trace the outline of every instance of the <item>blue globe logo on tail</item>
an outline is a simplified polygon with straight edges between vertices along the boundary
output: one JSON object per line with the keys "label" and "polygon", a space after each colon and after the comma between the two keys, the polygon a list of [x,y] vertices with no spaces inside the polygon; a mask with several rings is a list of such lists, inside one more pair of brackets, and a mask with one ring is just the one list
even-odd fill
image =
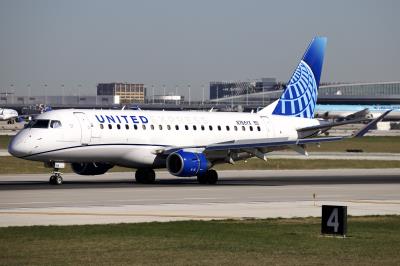
{"label": "blue globe logo on tail", "polygon": [[326,44],[326,37],[315,37],[311,43],[287,85],[285,90],[281,96],[273,112],[274,115],[280,115],[293,116],[307,118],[313,118],[314,116],[315,108],[317,100],[318,90]]}

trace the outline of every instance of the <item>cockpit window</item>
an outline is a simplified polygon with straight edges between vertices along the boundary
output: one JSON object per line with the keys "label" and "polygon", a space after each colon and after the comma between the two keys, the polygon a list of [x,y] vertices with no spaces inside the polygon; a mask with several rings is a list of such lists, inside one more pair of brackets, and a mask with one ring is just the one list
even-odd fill
{"label": "cockpit window", "polygon": [[48,128],[49,124],[49,120],[41,119],[36,119],[38,120],[34,120],[30,121],[26,127],[29,128]]}
{"label": "cockpit window", "polygon": [[50,127],[53,128],[60,128],[61,126],[61,122],[57,120],[52,120],[50,123]]}

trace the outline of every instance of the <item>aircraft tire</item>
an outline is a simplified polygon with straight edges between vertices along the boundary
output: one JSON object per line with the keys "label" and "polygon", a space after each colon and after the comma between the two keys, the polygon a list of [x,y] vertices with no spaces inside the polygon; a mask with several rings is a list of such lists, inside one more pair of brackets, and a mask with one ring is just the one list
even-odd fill
{"label": "aircraft tire", "polygon": [[218,180],[218,175],[216,171],[214,170],[207,170],[206,173],[197,176],[197,180],[199,183],[200,184],[216,184]]}
{"label": "aircraft tire", "polygon": [[63,183],[63,179],[61,175],[57,175],[55,178],[55,185],[62,185]]}
{"label": "aircraft tire", "polygon": [[52,185],[61,185],[63,183],[63,179],[61,175],[52,175],[49,180],[49,183]]}
{"label": "aircraft tire", "polygon": [[138,168],[135,174],[135,179],[137,183],[144,184],[153,184],[155,181],[155,172],[153,169],[149,168],[140,168],[139,170]]}
{"label": "aircraft tire", "polygon": [[207,173],[207,183],[210,184],[216,184],[218,180],[218,173],[214,170],[208,170]]}
{"label": "aircraft tire", "polygon": [[197,177],[197,180],[199,184],[207,184],[207,178],[206,174],[202,175],[198,175]]}

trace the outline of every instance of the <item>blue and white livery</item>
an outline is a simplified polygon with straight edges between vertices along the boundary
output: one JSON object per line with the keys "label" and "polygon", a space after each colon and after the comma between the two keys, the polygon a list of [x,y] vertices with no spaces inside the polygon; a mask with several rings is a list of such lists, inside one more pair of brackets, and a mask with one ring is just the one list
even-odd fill
{"label": "blue and white livery", "polygon": [[314,112],[317,99],[319,83],[322,69],[323,60],[327,39],[323,37],[318,37],[313,40],[288,83],[286,88],[279,100],[273,112],[274,115],[286,115],[314,119]]}
{"label": "blue and white livery", "polygon": [[[317,37],[311,43],[280,99],[256,113],[204,112],[125,110],[97,110],[75,109],[55,110],[39,115],[14,137],[9,146],[9,152],[14,156],[22,159],[40,161],[53,168],[54,172],[50,179],[50,184],[61,184],[63,180],[59,171],[66,163],[70,163],[74,172],[81,175],[100,175],[117,165],[136,169],[135,176],[137,183],[155,183],[155,168],[165,168],[173,175],[180,177],[196,176],[200,184],[215,184],[218,179],[217,172],[211,168],[220,163],[232,163],[252,157],[266,160],[270,151],[290,148],[302,154],[307,154],[305,148],[307,144],[336,141],[345,137],[322,137],[314,138],[332,127],[355,121],[331,123],[313,118],[326,41],[324,37]],[[361,137],[388,113],[387,111],[352,136]]]}

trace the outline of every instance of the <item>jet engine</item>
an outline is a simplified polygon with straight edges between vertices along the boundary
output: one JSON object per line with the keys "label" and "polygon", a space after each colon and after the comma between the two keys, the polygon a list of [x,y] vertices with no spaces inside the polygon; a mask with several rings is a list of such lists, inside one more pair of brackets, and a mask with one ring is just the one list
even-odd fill
{"label": "jet engine", "polygon": [[100,175],[105,173],[110,169],[114,166],[113,165],[102,163],[94,162],[96,163],[71,163],[71,167],[73,171],[77,174],[82,175]]}
{"label": "jet engine", "polygon": [[168,156],[166,162],[167,168],[169,172],[173,175],[183,177],[187,177],[199,175],[203,174],[207,171],[210,166],[210,162],[208,161],[203,153],[199,153],[189,152],[182,150],[173,153]]}

